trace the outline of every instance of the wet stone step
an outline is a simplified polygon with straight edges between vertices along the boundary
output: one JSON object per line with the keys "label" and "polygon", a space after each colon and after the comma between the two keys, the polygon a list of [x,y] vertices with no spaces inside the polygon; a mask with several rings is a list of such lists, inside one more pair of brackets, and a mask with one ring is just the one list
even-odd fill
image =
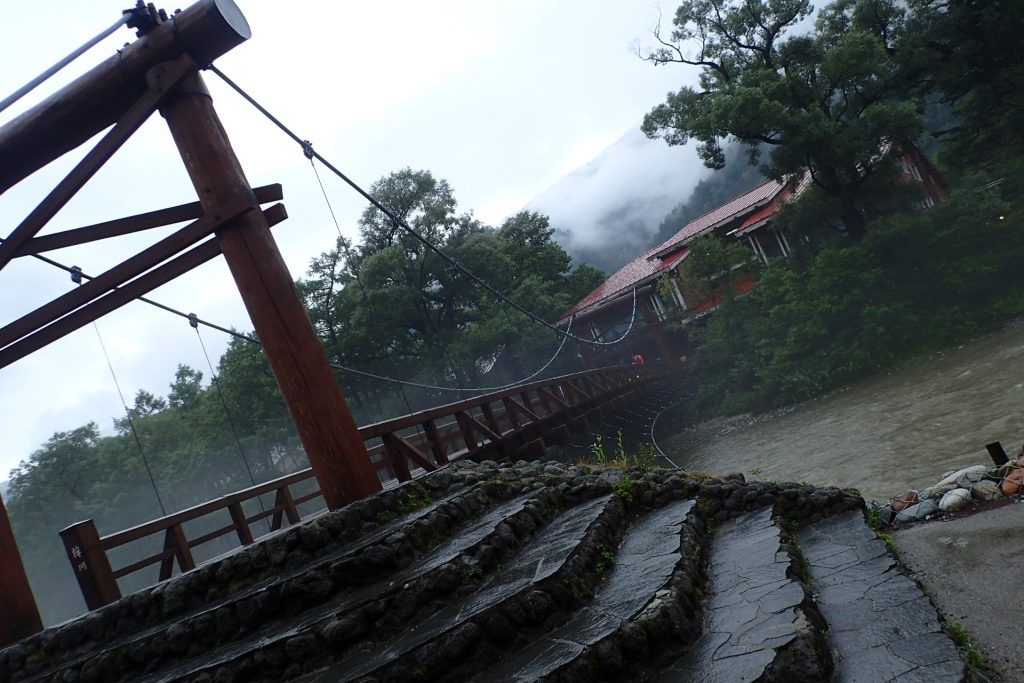
{"label": "wet stone step", "polygon": [[827,681],[827,664],[816,653],[815,641],[816,630],[807,614],[808,604],[803,586],[790,576],[795,561],[783,545],[781,531],[772,523],[772,508],[766,507],[725,522],[713,536],[708,569],[709,582],[705,610],[704,632],[689,652],[660,673],[655,680],[663,682],[747,683],[760,680],[793,681]]}
{"label": "wet stone step", "polygon": [[955,683],[964,679],[965,671],[956,647],[942,629],[934,607],[913,581],[898,570],[894,558],[887,553],[885,545],[865,523],[861,513],[856,511],[823,521],[801,532],[799,541],[812,578],[818,607],[829,628],[828,644],[835,662],[836,680],[840,683],[896,681],[900,683]]}
{"label": "wet stone step", "polygon": [[589,648],[616,632],[656,598],[656,594],[665,587],[681,559],[682,533],[688,517],[694,509],[694,500],[675,501],[646,515],[628,529],[605,581],[600,587],[590,605],[583,608],[569,621],[497,665],[478,674],[471,680],[481,683],[493,681],[534,681],[544,678],[578,658]]}
{"label": "wet stone step", "polygon": [[[382,646],[345,657],[344,662],[304,677],[302,681],[335,682],[358,680],[373,674],[383,674],[385,679],[436,677],[439,671],[472,650],[474,640],[480,637],[481,628],[471,621],[529,592],[560,572],[602,515],[620,507],[618,499],[612,495],[605,495],[565,511],[540,532],[527,547],[502,570],[477,591],[448,606]],[[433,646],[423,649],[418,658],[409,657],[428,643]],[[389,666],[395,670],[387,673]],[[404,660],[416,660],[406,664]]]}
{"label": "wet stone step", "polygon": [[[285,619],[270,619],[267,614],[261,615],[261,627],[247,637],[203,657],[179,662],[172,668],[157,672],[142,680],[148,683],[160,683],[214,674],[223,669],[227,672],[236,669],[251,671],[258,667],[255,661],[239,662],[244,659],[262,657],[267,649],[278,645],[281,650],[295,652],[295,646],[287,647],[288,640],[344,614],[344,623],[351,625],[359,616],[357,610],[405,590],[402,600],[408,604],[413,601],[409,587],[422,578],[445,567],[441,574],[451,574],[451,564],[468,552],[492,539],[496,535],[509,536],[510,530],[501,527],[503,523],[518,516],[525,516],[528,504],[541,495],[541,491],[530,491],[485,512],[451,538],[432,549],[430,553],[403,569],[333,598],[321,600],[319,605],[302,612],[299,616]],[[307,654],[316,654],[314,648]],[[344,565],[337,570],[346,571]]]}
{"label": "wet stone step", "polygon": [[[237,590],[207,603],[201,608],[178,613],[168,607],[184,601],[174,595],[190,590],[190,577],[186,576],[156,587],[153,593],[162,594],[165,609],[170,613],[166,619],[152,626],[107,643],[101,654],[110,664],[104,667],[100,661],[93,661],[85,672],[87,677],[98,677],[103,680],[133,680],[153,663],[151,658],[116,659],[117,653],[134,652],[147,649],[154,641],[167,641],[169,631],[176,642],[187,642],[205,630],[205,624],[227,611],[235,612],[237,604],[255,600],[283,586],[309,585],[308,576],[317,576],[341,562],[380,544],[397,532],[414,524],[429,522],[432,515],[443,509],[448,520],[466,519],[480,510],[479,500],[467,501],[481,497],[478,485],[459,489],[439,499],[388,522],[346,544],[312,558],[309,563],[298,564],[294,558],[318,545],[328,549],[328,540],[320,528],[320,541],[314,540],[314,524],[307,523],[303,528],[291,528],[295,541],[307,540],[305,551],[292,547],[292,558],[277,563],[287,565],[266,577],[250,583],[237,581]],[[97,653],[89,651],[81,655],[58,659],[52,667],[24,681],[50,680],[59,674],[65,678],[76,676],[89,660],[95,660]],[[234,570],[242,556],[237,554],[224,559]],[[287,549],[282,543],[282,553]]]}

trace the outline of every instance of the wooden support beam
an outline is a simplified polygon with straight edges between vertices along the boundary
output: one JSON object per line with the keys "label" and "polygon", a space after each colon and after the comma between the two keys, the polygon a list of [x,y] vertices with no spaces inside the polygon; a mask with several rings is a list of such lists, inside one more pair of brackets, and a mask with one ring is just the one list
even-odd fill
{"label": "wooden support beam", "polygon": [[482,403],[480,406],[482,413],[487,424],[495,434],[501,434],[503,430],[501,428],[497,420],[489,403]]}
{"label": "wooden support beam", "polygon": [[174,61],[161,68],[154,69],[152,83],[139,99],[121,116],[115,125],[57,186],[0,245],[0,271],[7,265],[32,237],[41,230],[149,117],[174,85],[190,72],[195,70],[195,64],[188,55],[183,55]]}
{"label": "wooden support beam", "polygon": [[[240,217],[217,232],[222,251],[255,328],[329,508],[335,509],[381,490],[381,484],[347,404],[305,310],[294,283],[261,212],[255,210]],[[242,196],[255,206],[256,200],[200,76],[196,74],[182,84],[161,108],[205,212]]]}
{"label": "wooden support beam", "polygon": [[19,552],[7,512],[2,499],[0,499],[0,649],[16,641],[29,636],[42,630],[42,622]]}
{"label": "wooden support beam", "polygon": [[247,518],[240,502],[234,502],[227,507],[232,520],[239,542],[243,545],[251,545],[254,541],[251,529]]}
{"label": "wooden support beam", "polygon": [[236,200],[232,205],[223,207],[181,229],[115,266],[0,329],[0,347],[4,347],[113,290],[213,233],[221,224],[253,208],[246,203]]}
{"label": "wooden support beam", "polygon": [[547,387],[543,387],[538,390],[539,395],[546,401],[549,401],[562,408],[569,408],[570,404],[559,396],[552,392]]}
{"label": "wooden support beam", "polygon": [[427,472],[435,471],[438,467],[429,461],[425,454],[420,451],[417,447],[399,435],[394,433],[382,435],[382,440],[387,451],[394,458],[404,458],[410,460],[415,463]]}
{"label": "wooden support beam", "polygon": [[516,428],[522,427],[522,423],[519,422],[518,417],[523,417],[529,422],[538,422],[541,418],[529,408],[528,408],[511,397],[505,397],[503,400],[506,410],[513,422]]}
{"label": "wooden support beam", "polygon": [[173,550],[173,554],[162,560],[159,575],[159,580],[163,581],[171,578],[173,571],[173,565],[175,558],[182,573],[195,568],[195,563],[181,524],[175,524],[167,529],[165,533],[164,551]]}
{"label": "wooden support beam", "polygon": [[289,524],[296,524],[300,521],[300,516],[295,502],[287,485],[284,485],[277,489],[274,507],[279,509],[274,515],[272,521],[271,530],[277,530],[282,528],[283,521],[283,517],[287,518]]}
{"label": "wooden support beam", "polygon": [[[79,309],[48,326],[0,350],[0,369],[124,305],[221,254],[220,245],[216,240],[208,240],[144,275]],[[275,224],[288,218],[283,206],[279,204],[268,208],[264,213],[269,223]]]}
{"label": "wooden support beam", "polygon": [[[122,218],[33,238],[17,253],[17,257],[36,254],[83,244],[91,242],[202,218],[204,213],[199,202],[194,202],[173,207]],[[273,184],[252,189],[260,204],[280,201],[284,198],[281,184]]]}
{"label": "wooden support beam", "polygon": [[217,256],[218,252],[216,241],[210,240],[190,250],[131,282],[84,306],[55,322],[24,337],[0,350],[0,368],[5,367],[138,298]]}
{"label": "wooden support beam", "polygon": [[566,384],[576,393],[580,400],[578,402],[588,401],[593,398],[592,394],[588,392],[579,385],[582,384],[572,380],[568,380]]}
{"label": "wooden support beam", "polygon": [[480,434],[492,443],[497,444],[501,442],[501,436],[495,432],[489,427],[470,414],[466,411],[458,411],[454,414],[459,425],[468,451],[472,452],[478,449],[480,445],[475,434]]}
{"label": "wooden support beam", "polygon": [[18,182],[115,123],[147,89],[146,74],[156,65],[189,52],[198,64],[207,64],[249,38],[252,34],[245,19],[232,0],[201,0],[98,65],[78,79],[0,128],[0,194]]}
{"label": "wooden support beam", "polygon": [[446,447],[442,442],[436,426],[433,420],[427,420],[422,425],[427,438],[430,443],[432,452],[437,463],[442,464],[449,462]]}

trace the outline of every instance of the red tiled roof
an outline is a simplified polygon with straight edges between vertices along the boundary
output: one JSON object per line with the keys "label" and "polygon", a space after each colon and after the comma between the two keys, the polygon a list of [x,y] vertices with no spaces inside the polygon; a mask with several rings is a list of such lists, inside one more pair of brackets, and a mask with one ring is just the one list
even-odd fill
{"label": "red tiled roof", "polygon": [[740,233],[777,213],[784,204],[801,194],[810,185],[811,179],[810,173],[804,173],[799,182],[793,185],[787,183],[768,204],[750,214],[741,224],[735,232]]}
{"label": "red tiled roof", "polygon": [[669,269],[681,260],[686,252],[676,253],[664,258],[652,258],[660,246],[649,250],[621,268],[612,275],[574,306],[562,315],[561,320],[565,320],[572,315],[606,300],[610,299],[630,289],[664,270]]}
{"label": "red tiled roof", "polygon": [[679,231],[656,249],[655,253],[663,252],[691,239],[738,214],[772,198],[783,188],[783,183],[777,180],[769,179],[759,185],[719,207],[691,221]]}
{"label": "red tiled roof", "polygon": [[[785,181],[768,180],[728,202],[722,206],[695,219],[666,241],[642,254],[615,273],[574,306],[562,315],[561,320],[612,299],[636,285],[673,266],[683,258],[687,251],[683,243],[738,215],[762,205],[752,216],[766,217],[772,215],[781,205],[780,197],[785,193],[785,197],[802,192],[810,181],[808,173],[795,188],[787,188]],[[749,218],[743,223],[743,227],[754,224]],[[779,204],[773,208],[774,200],[778,200]]]}

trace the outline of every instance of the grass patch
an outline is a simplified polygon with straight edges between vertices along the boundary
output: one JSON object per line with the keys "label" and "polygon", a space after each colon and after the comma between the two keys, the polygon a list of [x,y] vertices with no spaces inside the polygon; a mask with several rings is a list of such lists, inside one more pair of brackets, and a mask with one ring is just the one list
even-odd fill
{"label": "grass patch", "polygon": [[633,496],[632,491],[637,483],[637,481],[628,476],[624,476],[612,486],[613,490],[625,504],[633,504]]}
{"label": "grass patch", "polygon": [[615,557],[613,552],[604,546],[600,546],[597,550],[599,556],[595,566],[595,571],[598,575],[602,574],[614,565]]}
{"label": "grass patch", "polygon": [[890,534],[876,531],[876,535],[879,539],[883,541],[888,551],[894,555],[897,555],[897,548],[893,538]]}
{"label": "grass patch", "polygon": [[866,522],[877,534],[883,525],[880,508],[873,505],[867,510]]}
{"label": "grass patch", "polygon": [[624,446],[622,430],[619,430],[613,443],[608,444],[602,435],[597,435],[589,448],[592,463],[598,466],[613,466],[625,469],[634,466],[647,470],[656,468],[658,454],[655,446],[647,444],[638,445],[636,453],[629,454]]}
{"label": "grass patch", "polygon": [[943,622],[943,627],[963,654],[964,658],[970,666],[978,668],[984,667],[986,663],[986,659],[983,653],[977,649],[971,640],[968,630],[962,625],[958,623],[950,621]]}

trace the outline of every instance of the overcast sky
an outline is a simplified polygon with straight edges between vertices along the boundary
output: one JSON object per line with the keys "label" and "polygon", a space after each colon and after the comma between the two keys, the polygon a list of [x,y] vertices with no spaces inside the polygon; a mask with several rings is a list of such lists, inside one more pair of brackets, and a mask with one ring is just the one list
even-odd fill
{"label": "overcast sky", "polygon": [[[645,0],[519,0],[343,3],[240,0],[254,37],[218,61],[219,66],[328,158],[364,185],[402,166],[427,169],[452,183],[461,207],[496,225],[568,173],[589,161],[639,123],[644,113],[693,75],[679,68],[656,68],[637,59],[632,49],[637,40],[646,43],[660,6]],[[0,478],[52,434],[95,420],[106,433],[122,408],[91,325],[0,371]],[[216,105],[253,186],[282,182],[290,219],[274,231],[293,276],[301,276],[311,258],[332,246],[336,233],[302,152],[210,74],[206,76]],[[195,196],[162,120],[155,115],[46,229],[52,232],[195,200]],[[116,19],[130,0],[61,0],[56,3],[6,3],[0,30],[0,98],[11,92]],[[184,321],[138,302],[100,319],[99,328],[128,401],[140,387],[164,395],[178,362],[208,372],[194,331]],[[225,265],[217,259],[153,293],[152,298],[219,323],[249,329],[248,319]],[[30,259],[19,259],[0,272],[0,323],[4,324],[72,287],[66,275]],[[84,146],[0,196],[1,235],[10,233],[84,152]],[[167,230],[51,253],[57,259],[96,274],[165,234]],[[0,125],[134,38],[124,28],[19,105],[0,114]],[[327,185],[344,233],[354,237],[363,202],[333,178]],[[206,329],[203,337],[215,360],[227,345],[224,335]]]}

